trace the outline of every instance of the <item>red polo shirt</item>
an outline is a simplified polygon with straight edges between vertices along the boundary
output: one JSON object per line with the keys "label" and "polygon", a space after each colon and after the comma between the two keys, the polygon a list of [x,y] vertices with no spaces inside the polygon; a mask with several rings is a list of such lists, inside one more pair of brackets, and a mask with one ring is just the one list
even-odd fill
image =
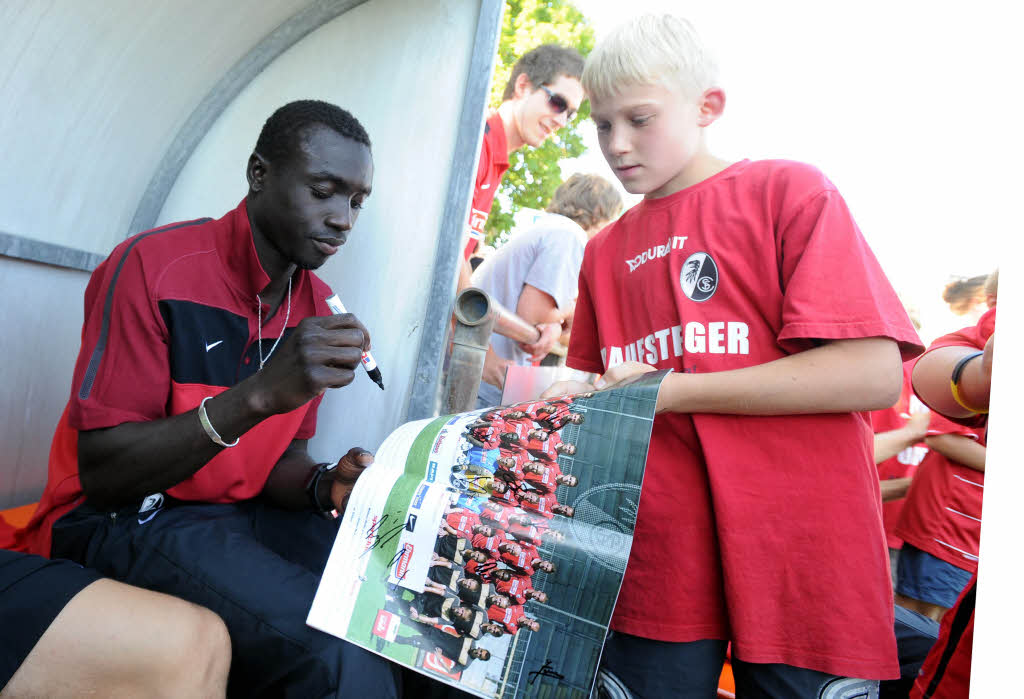
{"label": "red polo shirt", "polygon": [[484,234],[484,228],[491,209],[494,196],[504,174],[510,168],[503,120],[496,111],[485,123],[484,134],[476,176],[476,180],[468,226],[469,240],[464,251],[464,256],[467,260],[476,249]]}
{"label": "red polo shirt", "polygon": [[[257,257],[244,201],[219,220],[206,219],[172,224],[136,235],[122,242],[93,273],[86,290],[82,344],[74,372],[70,399],[57,427],[50,453],[48,481],[33,520],[18,533],[17,548],[49,556],[52,523],[84,500],[78,474],[78,432],[159,419],[194,410],[203,398],[221,393],[259,370],[257,293],[270,282]],[[318,398],[294,411],[266,419],[241,437],[238,446],[223,450],[195,474],[166,492],[181,500],[223,503],[251,499],[260,493],[273,466],[294,439],[309,439],[315,433]],[[288,328],[282,308],[262,331],[264,357],[283,330],[286,337],[304,317],[330,314],[325,301],[331,289],[309,271],[299,271],[293,282]]]}

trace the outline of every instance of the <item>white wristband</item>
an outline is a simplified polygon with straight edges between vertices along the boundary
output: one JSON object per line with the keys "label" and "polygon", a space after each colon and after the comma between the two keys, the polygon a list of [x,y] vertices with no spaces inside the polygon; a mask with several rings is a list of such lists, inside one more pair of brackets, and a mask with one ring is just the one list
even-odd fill
{"label": "white wristband", "polygon": [[213,442],[218,445],[224,447],[234,447],[239,443],[239,439],[234,440],[234,442],[228,443],[223,440],[212,425],[206,412],[205,403],[214,396],[207,396],[202,400],[198,409],[198,415],[200,423],[206,433]]}

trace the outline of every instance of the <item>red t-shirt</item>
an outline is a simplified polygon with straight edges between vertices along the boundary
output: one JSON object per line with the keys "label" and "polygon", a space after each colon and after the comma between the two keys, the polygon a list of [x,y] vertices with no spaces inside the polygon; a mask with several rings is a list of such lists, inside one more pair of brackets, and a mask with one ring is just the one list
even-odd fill
{"label": "red t-shirt", "polygon": [[[83,501],[78,474],[78,431],[160,419],[194,410],[205,396],[217,395],[257,371],[259,364],[257,342],[257,293],[271,281],[258,261],[244,202],[220,219],[177,223],[138,234],[121,243],[92,274],[85,293],[85,315],[81,347],[74,373],[70,400],[58,424],[50,452],[48,482],[32,521],[18,535],[17,548],[48,556],[52,523]],[[261,493],[269,473],[292,440],[314,436],[319,398],[292,412],[268,418],[243,435],[237,447],[223,450],[194,475],[166,491],[180,500],[224,503],[250,499]],[[293,284],[287,334],[306,316],[330,314],[325,301],[332,291],[310,271],[300,271]],[[282,308],[262,331],[264,352],[268,351],[281,332],[286,317]]]}
{"label": "red t-shirt", "polygon": [[570,396],[566,396],[550,400],[529,402],[523,402],[512,407],[515,409],[524,412],[531,420],[539,422],[548,418],[550,414],[550,409],[554,409],[555,413],[561,414],[570,412],[570,405],[574,399]]}
{"label": "red t-shirt", "polygon": [[472,536],[471,543],[472,547],[489,554],[493,558],[497,560],[500,556],[499,547],[503,544],[510,543],[502,530],[496,530],[494,536],[488,537],[481,534],[476,534]]}
{"label": "red t-shirt", "polygon": [[526,448],[533,456],[536,460],[544,462],[545,464],[557,461],[559,453],[556,448],[562,441],[560,435],[556,432],[552,432],[547,435],[547,439],[535,439],[531,438],[526,444]]}
{"label": "red t-shirt", "polygon": [[[933,448],[922,461],[912,482],[895,533],[906,542],[938,558],[967,571],[976,572],[980,542],[981,516],[985,474],[947,458]],[[985,443],[985,429],[962,426],[934,412],[929,423],[928,436],[949,434],[957,435]]]}
{"label": "red t-shirt", "polygon": [[542,534],[544,530],[534,525],[527,526],[519,523],[510,524],[506,531],[516,539],[517,543],[522,542],[526,542],[531,544],[536,547],[543,543]]}
{"label": "red t-shirt", "polygon": [[[902,428],[908,419],[903,416],[925,409],[922,402],[913,395],[910,378],[912,369],[912,362],[904,363],[904,382],[900,397],[895,405],[887,409],[871,412],[871,419],[874,433],[877,434]],[[927,453],[927,448],[923,443],[905,448],[901,452],[877,465],[878,475],[881,481],[900,478],[913,477],[919,464]],[[902,547],[902,540],[894,534],[906,497],[882,503],[883,523],[889,548],[898,549]]]}
{"label": "red t-shirt", "polygon": [[524,474],[523,466],[529,462],[529,455],[523,452],[509,452],[511,453],[501,455],[501,458],[509,458],[513,460],[513,465],[510,467],[503,463],[495,461],[495,474],[508,482],[515,484],[516,487],[520,487]]}
{"label": "red t-shirt", "polygon": [[501,561],[518,573],[531,575],[534,570],[534,563],[541,560],[535,549],[527,549],[520,543],[520,551],[518,554],[512,553],[503,553],[499,556]]}
{"label": "red t-shirt", "polygon": [[[895,533],[912,545],[963,570],[977,572],[985,474],[949,459],[933,448],[922,462],[912,483]],[[994,330],[995,312],[994,307],[980,318],[976,325],[942,337],[931,344],[929,350],[952,345],[964,345],[982,349]],[[928,430],[929,436],[948,434],[958,435],[985,443],[987,429],[983,426],[969,426],[952,421],[933,411]]]}
{"label": "red t-shirt", "polygon": [[508,519],[515,511],[513,507],[502,506],[496,511],[485,505],[479,515],[482,522],[506,531],[510,529],[511,526]]}
{"label": "red t-shirt", "polygon": [[504,609],[491,605],[487,611],[489,620],[496,622],[504,626],[509,634],[515,635],[519,628],[518,621],[526,616],[525,610],[522,605],[512,605]]}
{"label": "red t-shirt", "polygon": [[500,593],[516,601],[519,605],[523,605],[527,602],[526,592],[532,589],[532,578],[527,575],[515,575],[508,581],[496,580],[494,583],[495,589]]}
{"label": "red t-shirt", "polygon": [[554,493],[542,495],[538,491],[539,498],[536,504],[524,500],[519,503],[519,507],[527,514],[534,515],[539,515],[549,519],[553,518],[553,514],[551,510],[552,506],[559,503]]}
{"label": "red t-shirt", "polygon": [[542,475],[538,475],[532,472],[524,473],[523,480],[530,484],[534,488],[540,492],[545,494],[550,493],[557,488],[556,476],[560,474],[560,468],[556,473],[556,469],[553,464],[547,467]]}
{"label": "red t-shirt", "polygon": [[485,123],[483,140],[477,169],[475,186],[468,225],[469,240],[464,251],[464,256],[467,260],[476,249],[484,233],[484,226],[491,210],[494,196],[504,174],[509,168],[508,152],[504,124],[499,114],[495,112]]}
{"label": "red t-shirt", "polygon": [[481,523],[481,517],[468,509],[460,508],[445,515],[448,526],[455,530],[465,537],[469,538],[473,536],[473,527]]}
{"label": "red t-shirt", "polygon": [[[731,639],[736,656],[748,662],[788,664],[855,678],[898,677],[891,586],[868,416],[848,413],[788,416],[660,415],[654,421],[632,550],[611,628],[657,640]],[[567,365],[596,373],[628,359],[682,372],[713,372],[757,365],[817,346],[821,340],[885,337],[898,341],[905,359],[921,351],[920,342],[904,310],[835,187],[814,167],[788,161],[742,161],[699,183],[667,197],[643,201],[591,240],[586,247]],[[665,579],[680,581],[687,594],[664,596]]]}
{"label": "red t-shirt", "polygon": [[503,493],[492,492],[490,496],[491,499],[507,507],[516,508],[520,503],[515,486],[509,485]]}

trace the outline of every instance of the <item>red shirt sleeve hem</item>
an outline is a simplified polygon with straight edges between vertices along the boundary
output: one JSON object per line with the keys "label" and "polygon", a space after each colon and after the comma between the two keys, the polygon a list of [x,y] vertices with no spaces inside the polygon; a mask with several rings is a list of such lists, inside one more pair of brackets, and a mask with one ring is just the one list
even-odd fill
{"label": "red shirt sleeve hem", "polygon": [[900,327],[878,323],[855,323],[833,324],[805,323],[787,323],[778,334],[778,343],[785,347],[788,341],[806,339],[840,340],[845,339],[862,339],[872,337],[885,337],[898,343],[903,361],[913,359],[924,351],[924,347],[916,336],[908,336]]}
{"label": "red shirt sleeve hem", "polygon": [[124,423],[147,422],[153,421],[153,417],[131,411],[127,411],[101,406],[97,406],[87,412],[77,409],[73,406],[69,412],[68,423],[71,427],[79,431],[85,431],[113,427]]}

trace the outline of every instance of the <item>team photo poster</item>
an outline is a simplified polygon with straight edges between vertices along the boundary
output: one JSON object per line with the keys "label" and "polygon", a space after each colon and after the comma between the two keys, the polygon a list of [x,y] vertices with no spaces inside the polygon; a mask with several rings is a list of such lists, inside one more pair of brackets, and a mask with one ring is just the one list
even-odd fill
{"label": "team photo poster", "polygon": [[476,696],[498,699],[550,695],[556,687],[560,697],[589,698],[630,550],[658,391],[666,372],[654,372],[610,390],[532,401],[408,423],[395,430],[381,445],[370,468],[353,491],[306,623]]}

